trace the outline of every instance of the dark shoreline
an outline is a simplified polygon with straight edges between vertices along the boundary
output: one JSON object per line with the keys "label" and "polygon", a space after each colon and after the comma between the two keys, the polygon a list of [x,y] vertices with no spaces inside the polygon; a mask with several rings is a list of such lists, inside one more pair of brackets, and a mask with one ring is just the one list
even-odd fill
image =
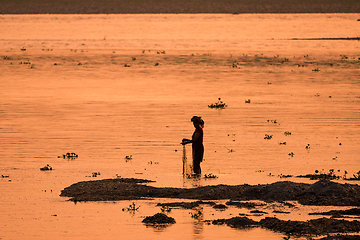
{"label": "dark shoreline", "polygon": [[60,196],[66,197],[70,197],[70,201],[78,202],[79,201],[107,201],[130,200],[152,198],[169,198],[186,199],[209,200],[216,200],[227,199],[235,201],[260,200],[267,202],[297,201],[303,205],[334,206],[360,206],[360,186],[355,184],[342,184],[327,180],[320,180],[312,184],[302,183],[298,183],[287,181],[281,181],[270,184],[256,185],[224,185],[206,186],[194,188],[183,188],[153,187],[143,183],[153,182],[149,180],[137,179],[118,178],[114,179],[108,179],[93,181],[87,181],[76,183],[63,189]]}
{"label": "dark shoreline", "polygon": [[34,0],[30,1],[22,0],[0,0],[0,14],[135,14],[186,13],[192,14],[195,13],[219,13],[232,14],[255,13],[360,13],[360,2],[356,0],[294,0],[290,1],[284,0],[191,0],[187,1],[167,0],[108,0],[105,2],[101,0],[95,0],[91,1],[83,0],[78,0],[74,1],[68,0],[61,0],[57,1],[47,0]]}

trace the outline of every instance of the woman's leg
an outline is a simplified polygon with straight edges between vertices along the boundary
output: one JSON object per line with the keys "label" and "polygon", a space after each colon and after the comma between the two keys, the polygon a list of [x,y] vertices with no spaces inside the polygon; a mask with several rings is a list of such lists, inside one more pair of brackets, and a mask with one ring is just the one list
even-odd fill
{"label": "woman's leg", "polygon": [[201,174],[201,170],[200,163],[202,162],[203,156],[203,151],[196,151],[196,149],[193,153],[193,169],[195,174]]}

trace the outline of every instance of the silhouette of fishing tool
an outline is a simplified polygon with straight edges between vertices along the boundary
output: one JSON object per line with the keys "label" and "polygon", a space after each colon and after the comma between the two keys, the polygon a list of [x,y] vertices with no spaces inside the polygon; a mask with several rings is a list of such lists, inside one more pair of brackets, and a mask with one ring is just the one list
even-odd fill
{"label": "silhouette of fishing tool", "polygon": [[184,176],[191,175],[192,173],[192,166],[191,164],[187,162],[186,151],[185,145],[183,145],[183,153],[182,157],[183,167],[183,174]]}

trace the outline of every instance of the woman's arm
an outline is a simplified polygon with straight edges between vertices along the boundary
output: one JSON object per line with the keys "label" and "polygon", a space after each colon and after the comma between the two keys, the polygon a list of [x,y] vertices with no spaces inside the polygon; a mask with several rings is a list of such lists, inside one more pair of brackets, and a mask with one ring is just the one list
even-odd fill
{"label": "woman's arm", "polygon": [[200,133],[196,132],[193,137],[192,140],[186,139],[185,138],[183,139],[181,144],[184,145],[188,144],[189,143],[193,143],[197,141],[200,135]]}

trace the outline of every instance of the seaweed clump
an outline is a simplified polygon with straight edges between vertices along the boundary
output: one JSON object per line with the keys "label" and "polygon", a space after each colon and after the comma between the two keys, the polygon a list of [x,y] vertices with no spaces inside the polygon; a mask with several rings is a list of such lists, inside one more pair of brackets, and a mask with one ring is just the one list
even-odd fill
{"label": "seaweed clump", "polygon": [[328,173],[319,172],[318,170],[315,170],[315,174],[310,174],[297,176],[297,177],[304,178],[309,178],[311,180],[318,180],[322,179],[329,180],[339,179],[341,177],[336,175],[334,169],[330,169]]}
{"label": "seaweed clump", "polygon": [[213,104],[208,105],[209,108],[223,109],[227,107],[227,105],[223,102],[222,102],[221,98],[218,98],[218,102],[217,102]]}
{"label": "seaweed clump", "polygon": [[39,169],[42,171],[50,171],[54,169],[48,164],[47,165]]}

